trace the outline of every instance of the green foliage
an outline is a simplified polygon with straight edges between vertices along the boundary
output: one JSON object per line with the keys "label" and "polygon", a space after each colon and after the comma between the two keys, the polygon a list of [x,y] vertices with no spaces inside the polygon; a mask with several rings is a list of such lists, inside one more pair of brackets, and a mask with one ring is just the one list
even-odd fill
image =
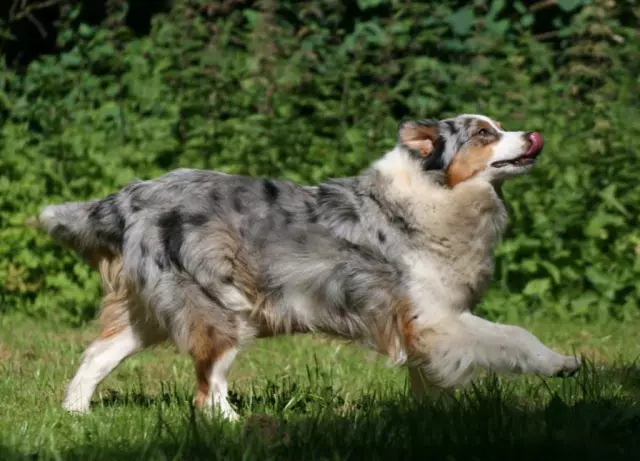
{"label": "green foliage", "polygon": [[559,2],[550,22],[547,9],[502,0],[467,2],[399,2],[359,1],[357,5],[334,1],[233,1],[175,0],[169,13],[155,15],[149,34],[135,34],[126,26],[127,2],[112,2],[104,25],[81,22],[82,5],[64,9],[58,36],[59,53],[39,57],[21,72],[4,65],[0,78],[0,308],[79,321],[93,316],[99,295],[99,281],[81,260],[22,223],[44,204],[103,196],[136,177],[149,178],[176,167],[212,168],[232,173],[285,177],[302,183],[354,174],[394,144],[397,121],[404,117],[441,117],[464,112],[487,113],[512,129],[540,130],[546,138],[545,155],[533,174],[505,186],[512,216],[509,234],[499,249],[495,285],[483,307],[491,316],[512,317],[528,312],[565,317],[627,317],[636,313],[640,292],[638,281],[640,244],[637,146],[639,138],[640,39],[632,26],[640,16],[636,2],[606,0]]}

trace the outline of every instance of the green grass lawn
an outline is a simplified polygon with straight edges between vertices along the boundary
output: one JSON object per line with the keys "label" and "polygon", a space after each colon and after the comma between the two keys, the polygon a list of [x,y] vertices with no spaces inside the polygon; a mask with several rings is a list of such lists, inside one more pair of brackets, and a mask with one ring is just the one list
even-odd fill
{"label": "green grass lawn", "polygon": [[564,380],[532,377],[505,378],[485,377],[459,394],[452,405],[434,401],[417,406],[407,394],[404,370],[388,367],[384,358],[350,345],[316,336],[297,336],[258,341],[238,358],[230,376],[232,400],[243,418],[234,425],[195,413],[191,403],[195,384],[191,362],[168,347],[157,348],[130,359],[102,384],[93,401],[93,413],[81,416],[67,414],[60,408],[65,386],[75,371],[83,349],[96,331],[94,324],[82,330],[8,316],[0,318],[0,460],[21,459],[135,460],[160,459],[258,459],[332,460],[409,459],[458,460],[547,459],[639,460],[640,456],[640,370],[633,361],[640,355],[640,322],[594,326],[538,322],[524,325],[562,352],[585,354],[591,361],[577,377]]}

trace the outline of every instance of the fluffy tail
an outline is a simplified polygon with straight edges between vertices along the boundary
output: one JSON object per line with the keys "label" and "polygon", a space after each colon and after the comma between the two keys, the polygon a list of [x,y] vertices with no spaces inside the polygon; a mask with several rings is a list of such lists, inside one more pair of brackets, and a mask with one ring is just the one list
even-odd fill
{"label": "fluffy tail", "polygon": [[81,202],[70,202],[58,205],[50,205],[45,207],[37,219],[32,220],[32,224],[45,230],[58,242],[82,254],[101,252],[107,252],[114,254],[121,252],[125,225],[125,220],[118,201],[118,197],[114,194],[104,199]]}

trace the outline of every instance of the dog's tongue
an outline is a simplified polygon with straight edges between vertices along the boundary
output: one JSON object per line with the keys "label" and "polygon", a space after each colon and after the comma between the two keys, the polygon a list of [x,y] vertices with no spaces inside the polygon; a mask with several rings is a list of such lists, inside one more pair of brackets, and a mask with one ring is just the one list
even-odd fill
{"label": "dog's tongue", "polygon": [[539,153],[542,149],[544,142],[542,135],[538,132],[533,132],[529,134],[529,140],[531,141],[531,145],[526,155],[535,155]]}

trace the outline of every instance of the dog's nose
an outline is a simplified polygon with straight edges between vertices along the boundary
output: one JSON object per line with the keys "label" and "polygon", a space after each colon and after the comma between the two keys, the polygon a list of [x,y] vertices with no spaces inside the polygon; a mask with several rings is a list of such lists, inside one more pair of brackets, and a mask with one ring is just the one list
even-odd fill
{"label": "dog's nose", "polygon": [[544,140],[542,136],[539,132],[530,132],[526,134],[526,138],[530,141],[531,145],[526,155],[537,155],[542,149],[544,144]]}

